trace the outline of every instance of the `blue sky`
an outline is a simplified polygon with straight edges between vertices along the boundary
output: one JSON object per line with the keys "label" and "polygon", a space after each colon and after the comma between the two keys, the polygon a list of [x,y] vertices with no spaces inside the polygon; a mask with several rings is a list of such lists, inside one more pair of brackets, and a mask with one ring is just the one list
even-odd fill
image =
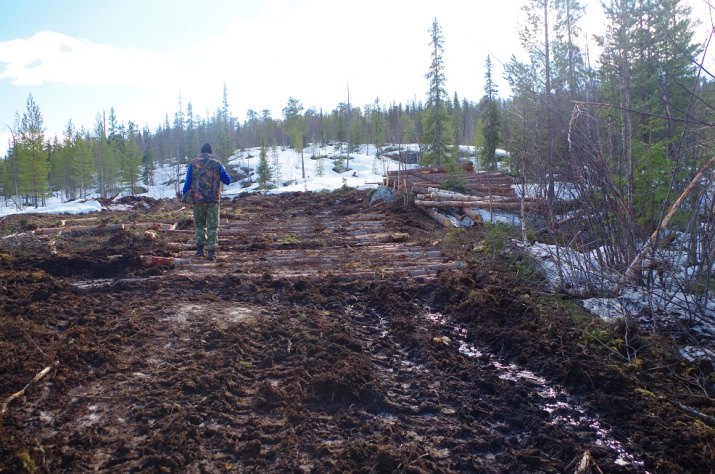
{"label": "blue sky", "polygon": [[[4,154],[15,114],[25,113],[28,94],[32,94],[44,117],[47,137],[60,136],[71,118],[75,126],[93,130],[96,115],[113,107],[120,123],[133,122],[154,130],[167,116],[172,120],[181,96],[184,111],[190,101],[196,114],[206,117],[220,106],[225,82],[232,115],[244,121],[247,109],[269,109],[277,119],[290,96],[300,100],[304,106],[330,111],[346,99],[348,85],[352,104],[363,107],[379,97],[382,103],[424,100],[427,87],[425,76],[430,61],[429,28],[436,17],[445,35],[445,70],[448,94],[477,100],[483,95],[485,59],[491,53],[498,80],[502,74],[501,61],[508,61],[512,54],[522,54],[517,35],[523,0],[351,0],[199,0],[127,0],[112,2],[93,0],[0,0],[3,21],[0,27],[0,156]],[[599,8],[590,9],[583,33],[592,34],[599,28]],[[508,94],[505,82],[500,82],[501,95]],[[696,4],[705,0],[688,0]]]}

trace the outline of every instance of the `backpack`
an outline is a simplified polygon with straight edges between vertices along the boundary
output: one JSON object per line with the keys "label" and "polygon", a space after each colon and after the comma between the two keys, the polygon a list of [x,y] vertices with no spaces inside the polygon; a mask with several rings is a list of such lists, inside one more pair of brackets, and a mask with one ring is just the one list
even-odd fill
{"label": "backpack", "polygon": [[198,174],[192,178],[191,191],[194,203],[211,202],[217,202],[220,197],[220,178],[221,166],[220,162],[208,156],[206,158],[202,157],[195,159],[192,163],[195,168],[198,168]]}

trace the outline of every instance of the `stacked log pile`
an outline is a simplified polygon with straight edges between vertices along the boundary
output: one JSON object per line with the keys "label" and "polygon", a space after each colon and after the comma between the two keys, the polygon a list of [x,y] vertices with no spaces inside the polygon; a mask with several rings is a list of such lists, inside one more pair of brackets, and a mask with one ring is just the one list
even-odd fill
{"label": "stacked log pile", "polygon": [[[423,208],[435,220],[445,226],[456,226],[455,220],[444,214],[450,214],[458,220],[461,220],[460,212],[478,223],[483,220],[476,209],[505,210],[520,210],[523,200],[517,196],[512,185],[514,179],[499,172],[475,172],[472,163],[462,164],[463,173],[458,176],[470,194],[457,193],[438,189],[452,176],[442,167],[421,168],[388,172],[386,183],[415,195],[415,204]],[[536,200],[526,198],[524,204],[530,208],[536,204]]]}

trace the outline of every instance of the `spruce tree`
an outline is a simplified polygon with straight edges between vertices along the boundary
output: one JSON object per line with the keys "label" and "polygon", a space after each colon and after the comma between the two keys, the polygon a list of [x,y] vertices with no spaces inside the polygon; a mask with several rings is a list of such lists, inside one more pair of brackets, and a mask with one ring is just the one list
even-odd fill
{"label": "spruce tree", "polygon": [[[645,227],[645,233],[655,227],[669,194],[676,193],[687,172],[682,167],[683,161],[697,156],[684,124],[686,120],[693,120],[689,109],[695,98],[692,94],[695,77],[694,64],[689,60],[697,55],[698,47],[692,43],[692,27],[688,9],[678,0],[665,0],[658,2],[612,0],[605,8],[609,26],[605,38],[600,71],[602,102],[610,103],[618,107],[601,113],[604,118],[608,117],[616,126],[607,130],[617,148],[610,154],[614,172],[625,178],[621,192],[626,196],[627,216],[632,216],[629,226],[637,224]],[[691,161],[687,164],[693,169],[698,168],[698,163]],[[683,171],[681,176],[676,176],[679,169]],[[663,175],[673,178],[663,180]]]}
{"label": "spruce tree", "polygon": [[231,146],[232,130],[232,119],[230,113],[228,101],[228,95],[226,83],[224,82],[223,88],[222,105],[217,114],[217,137],[216,141],[218,146],[216,152],[218,157],[225,166],[228,162],[228,158],[233,154],[233,147]]}
{"label": "spruce tree", "polygon": [[27,110],[22,116],[19,132],[18,165],[19,191],[32,197],[36,209],[40,204],[40,200],[44,199],[47,191],[48,179],[48,174],[50,170],[50,165],[44,145],[44,121],[39,108],[30,94],[27,100]]}
{"label": "spruce tree", "polygon": [[442,165],[455,158],[450,157],[448,144],[450,140],[450,120],[445,105],[446,93],[445,86],[446,80],[444,72],[444,38],[436,17],[429,32],[431,36],[430,45],[432,49],[431,54],[431,64],[426,77],[429,81],[428,100],[424,118],[424,136],[425,152],[423,156],[423,163],[430,165]]}
{"label": "spruce tree", "polygon": [[259,185],[257,189],[268,189],[272,187],[270,184],[272,177],[271,168],[268,159],[268,153],[267,148],[263,140],[261,147],[259,155],[259,161],[258,165],[256,169],[257,181]]}
{"label": "spruce tree", "polygon": [[497,94],[497,87],[492,78],[492,66],[490,57],[488,54],[485,65],[486,70],[485,77],[485,82],[483,102],[483,138],[482,155],[485,166],[488,170],[497,170],[496,153],[500,136],[500,125],[498,105],[496,98]]}

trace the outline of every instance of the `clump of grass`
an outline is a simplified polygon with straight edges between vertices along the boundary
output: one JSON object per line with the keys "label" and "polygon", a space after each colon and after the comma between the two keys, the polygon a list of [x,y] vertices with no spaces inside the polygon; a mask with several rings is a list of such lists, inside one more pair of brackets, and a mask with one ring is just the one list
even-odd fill
{"label": "clump of grass", "polygon": [[31,457],[28,450],[24,450],[23,452],[18,455],[18,460],[19,460],[23,470],[23,472],[34,474],[38,470],[37,466],[34,461]]}
{"label": "clump of grass", "polygon": [[283,237],[280,238],[276,241],[279,243],[298,243],[299,241],[297,237],[293,234],[288,234]]}

